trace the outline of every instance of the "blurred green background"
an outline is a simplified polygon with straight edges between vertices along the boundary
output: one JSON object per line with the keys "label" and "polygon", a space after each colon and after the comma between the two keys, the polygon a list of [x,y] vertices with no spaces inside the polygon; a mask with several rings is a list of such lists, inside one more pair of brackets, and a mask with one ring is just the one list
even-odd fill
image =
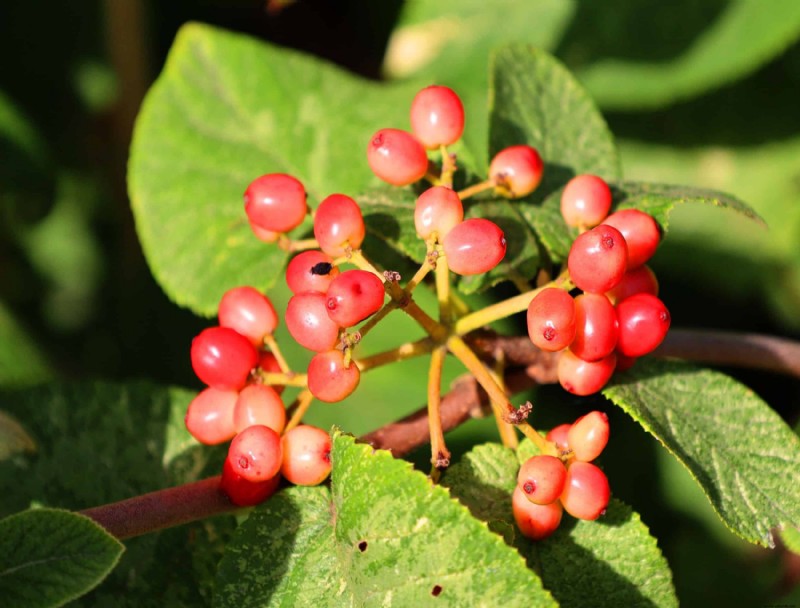
{"label": "blurred green background", "polygon": [[[573,69],[598,102],[619,142],[626,178],[709,187],[730,192],[753,206],[767,221],[769,229],[714,209],[677,209],[669,237],[653,261],[676,326],[747,330],[800,338],[800,4],[791,0],[679,0],[664,4],[647,0],[571,1],[565,0],[368,2],[364,1],[128,0],[54,2],[7,0],[0,5],[0,247],[0,383],[10,387],[51,377],[122,379],[142,378],[199,389],[187,357],[191,338],[209,323],[169,302],[151,276],[138,244],[124,185],[127,153],[138,105],[160,69],[177,29],[190,19],[215,24],[323,57],[369,79],[417,79],[451,85],[463,96],[468,114],[467,140],[485,142],[487,63],[491,47],[520,40],[548,49]],[[799,604],[800,557],[783,550],[768,552],[743,544],[724,529],[687,473],[624,415],[596,399],[570,399],[549,386],[535,394],[542,427],[573,419],[592,407],[611,413],[615,437],[605,457],[615,494],[633,506],[652,529],[672,567],[683,605],[763,606],[771,603]],[[398,370],[381,370],[368,376],[357,396],[340,406],[317,409],[313,420],[361,433],[417,408],[424,400],[424,386],[397,379]],[[728,370],[754,389],[794,425],[800,411],[800,383],[766,374]],[[491,421],[476,421],[454,432],[449,440],[457,453],[480,439],[494,439]],[[402,363],[412,377],[424,377],[425,362]],[[369,348],[392,344],[393,337],[385,332]],[[293,350],[288,356],[300,366],[306,355]],[[461,373],[451,364],[448,379]],[[393,388],[403,382],[402,397]]]}

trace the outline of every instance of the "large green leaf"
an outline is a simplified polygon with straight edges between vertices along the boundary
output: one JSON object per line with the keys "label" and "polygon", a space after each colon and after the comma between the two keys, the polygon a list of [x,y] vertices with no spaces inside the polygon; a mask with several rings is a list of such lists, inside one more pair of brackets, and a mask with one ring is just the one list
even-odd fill
{"label": "large green leaf", "polygon": [[716,512],[731,531],[748,541],[774,547],[772,530],[777,527],[800,526],[800,440],[772,409],[750,390],[721,373],[674,361],[656,361],[644,359],[629,371],[618,376],[602,393],[625,410],[664,445],[689,471],[703,489]]}
{"label": "large green leaf", "polygon": [[393,459],[388,451],[374,451],[370,446],[356,444],[351,437],[334,433],[332,455],[332,488],[296,488],[280,493],[254,511],[231,542],[220,565],[215,605],[242,608],[250,606],[406,606],[440,604],[444,606],[555,606],[553,600],[518,555],[437,486],[405,462]]}
{"label": "large green leaf", "polygon": [[489,523],[490,527],[503,534],[522,554],[541,577],[544,585],[564,608],[591,606],[596,608],[626,606],[677,606],[670,570],[655,541],[636,513],[618,500],[612,499],[605,515],[595,522],[575,520],[566,515],[555,534],[544,541],[532,542],[515,532],[511,507],[511,495],[515,486],[519,462],[514,452],[497,444],[486,444],[475,447],[447,472],[444,482],[455,496],[470,509],[475,516]]}
{"label": "large green leaf", "polygon": [[5,608],[43,608],[60,606],[86,593],[102,581],[116,564],[124,550],[123,545],[90,519],[78,514],[52,509],[37,509],[26,511],[0,520],[0,594]]}

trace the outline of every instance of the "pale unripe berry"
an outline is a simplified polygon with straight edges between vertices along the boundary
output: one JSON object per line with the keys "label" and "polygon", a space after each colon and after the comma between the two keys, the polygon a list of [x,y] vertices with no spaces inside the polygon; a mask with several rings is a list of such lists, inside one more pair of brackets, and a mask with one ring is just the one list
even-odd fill
{"label": "pale unripe berry", "polygon": [[568,433],[568,443],[574,453],[575,458],[580,461],[590,462],[599,456],[607,445],[610,431],[607,414],[597,411],[593,411],[588,414],[577,419],[573,424]]}
{"label": "pale unripe berry", "polygon": [[308,486],[317,485],[327,478],[331,470],[330,454],[332,445],[329,434],[323,430],[316,427],[305,425],[300,425],[287,432],[282,438],[283,450],[283,459],[281,467],[281,474],[291,483]]}
{"label": "pale unripe berry", "polygon": [[463,105],[457,94],[448,87],[432,85],[419,91],[412,101],[410,113],[410,120],[413,134],[426,148],[433,149],[437,148],[441,145],[450,145],[456,142],[460,138],[464,128],[464,110]]}
{"label": "pale unripe berry", "polygon": [[348,196],[341,194],[332,194],[324,199],[315,211],[314,222],[314,236],[323,252],[333,257],[343,256],[349,248],[353,250],[359,249],[365,237],[365,226],[361,210],[355,200]]}
{"label": "pale unripe berry", "polygon": [[383,281],[371,272],[359,269],[352,269],[342,273],[332,281],[326,293],[326,305],[329,317],[340,327],[351,327],[379,310],[383,305],[385,294]]}
{"label": "pale unripe berry", "polygon": [[350,362],[349,366],[345,367],[344,362],[344,353],[340,350],[331,350],[326,352],[319,353],[312,358],[309,364],[307,372],[309,391],[319,400],[330,403],[341,401],[352,393],[358,385],[360,380],[360,370],[354,361]]}
{"label": "pale unripe berry", "polygon": [[294,294],[310,291],[326,292],[331,282],[339,275],[340,271],[338,267],[333,265],[334,259],[329,255],[321,251],[313,250],[307,250],[298,254],[289,262],[286,272],[286,281],[289,288]]}
{"label": "pale unripe berry", "polygon": [[505,255],[507,243],[503,232],[497,224],[482,218],[470,218],[457,225],[447,234],[442,243],[450,270],[461,275],[471,275],[484,273],[492,269],[502,260]]}
{"label": "pale unripe berry", "polygon": [[218,315],[220,326],[233,329],[250,340],[253,345],[257,347],[262,345],[265,336],[273,333],[278,324],[278,317],[274,307],[269,299],[255,288],[246,286],[229,289],[223,296],[219,304]]}
{"label": "pale unripe berry", "polygon": [[620,282],[626,270],[627,258],[627,246],[623,235],[615,228],[603,224],[581,234],[574,240],[569,253],[567,263],[571,279],[578,288],[586,292],[597,293],[602,293],[611,289]]}
{"label": "pale unripe berry", "polygon": [[657,249],[661,236],[659,226],[653,217],[646,213],[636,209],[625,209],[611,214],[605,219],[604,223],[617,229],[622,233],[627,243],[628,255],[627,269],[633,269],[639,267],[650,259]]}
{"label": "pale unripe berry", "polygon": [[268,174],[255,179],[248,187],[244,194],[245,210],[251,223],[259,228],[276,233],[284,233],[300,225],[308,211],[305,190],[301,182],[289,175],[283,174]]}
{"label": "pale unripe berry", "polygon": [[272,386],[257,384],[252,384],[245,387],[238,395],[233,412],[233,421],[237,432],[241,432],[252,425],[264,425],[281,434],[286,423],[286,413],[285,406],[278,392]]}
{"label": "pale unripe berry", "polygon": [[416,231],[420,238],[427,239],[436,231],[440,242],[456,225],[462,222],[464,213],[462,202],[455,191],[444,186],[435,186],[428,189],[419,196],[416,202],[414,218]]}
{"label": "pale unripe berry", "polygon": [[567,183],[561,197],[561,213],[567,225],[577,227],[591,228],[603,222],[610,210],[612,199],[611,191],[606,182],[598,176],[583,174],[575,177]]}
{"label": "pale unripe berry", "polygon": [[285,318],[286,326],[290,334],[301,346],[317,352],[331,350],[338,341],[340,326],[331,319],[327,311],[327,298],[325,294],[318,292],[305,292],[293,296],[288,302]]}
{"label": "pale unripe berry", "polygon": [[422,144],[413,136],[409,133],[398,129],[382,129],[371,138],[367,150],[367,158],[370,168],[376,176],[390,184],[398,186],[403,186],[411,184],[423,178],[427,172],[428,162],[426,151]]}
{"label": "pale unripe berry", "polygon": [[566,477],[566,468],[560,459],[549,455],[536,455],[525,461],[520,468],[517,478],[518,487],[522,490],[529,501],[540,505],[549,504],[558,499],[562,492]]}
{"label": "pale unripe berry", "polygon": [[504,149],[497,153],[490,163],[489,172],[489,178],[493,180],[501,194],[513,198],[523,197],[534,191],[538,186],[542,178],[544,165],[541,157],[536,149],[526,145],[516,145]]}
{"label": "pale unripe berry", "polygon": [[574,461],[567,470],[567,476],[563,492],[560,500],[565,510],[575,518],[587,520],[594,520],[604,513],[610,498],[610,489],[607,477],[598,467],[591,463],[579,461]]}
{"label": "pale unripe berry", "polygon": [[572,424],[565,423],[552,428],[546,435],[546,440],[554,443],[560,452],[568,452],[570,449],[568,438],[568,434]]}
{"label": "pale unripe berry", "polygon": [[235,405],[238,395],[236,391],[207,388],[198,394],[189,404],[185,418],[186,427],[190,434],[201,443],[209,445],[215,445],[230,440],[236,433],[233,414]]}
{"label": "pale unripe berry", "polygon": [[527,326],[529,336],[534,345],[544,351],[551,352],[562,350],[571,344],[575,336],[576,328],[576,319],[574,299],[567,291],[557,288],[545,288],[534,297],[529,305],[527,313]]}
{"label": "pale unripe berry", "polygon": [[546,505],[539,505],[529,501],[520,487],[516,486],[512,495],[512,512],[518,528],[523,535],[533,540],[541,540],[547,538],[557,529],[562,517],[563,509],[559,500]]}
{"label": "pale unripe berry", "polygon": [[254,425],[245,429],[234,437],[229,448],[227,459],[234,473],[250,481],[265,481],[276,476],[280,469],[282,458],[281,437],[272,429],[262,425]]}

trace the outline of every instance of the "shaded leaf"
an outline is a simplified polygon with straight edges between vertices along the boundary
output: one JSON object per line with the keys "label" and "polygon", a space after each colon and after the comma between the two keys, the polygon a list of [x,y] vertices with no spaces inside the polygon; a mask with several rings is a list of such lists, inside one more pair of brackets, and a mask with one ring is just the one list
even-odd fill
{"label": "shaded leaf", "polygon": [[33,340],[0,301],[0,386],[16,386],[33,384],[47,379],[50,375],[48,366],[42,353]]}

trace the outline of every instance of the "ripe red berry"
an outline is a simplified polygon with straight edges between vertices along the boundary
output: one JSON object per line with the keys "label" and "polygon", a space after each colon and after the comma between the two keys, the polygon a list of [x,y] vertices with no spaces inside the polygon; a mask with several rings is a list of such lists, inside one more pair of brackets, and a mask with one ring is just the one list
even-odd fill
{"label": "ripe red berry", "polygon": [[245,211],[251,223],[259,228],[278,233],[288,232],[301,224],[308,211],[306,200],[306,193],[302,183],[290,175],[282,174],[267,174],[256,179],[249,185],[244,194]]}
{"label": "ripe red berry", "polygon": [[280,434],[286,423],[286,412],[284,403],[276,390],[272,386],[257,384],[252,384],[245,387],[239,394],[233,410],[233,421],[236,432],[240,433],[250,426],[257,425],[265,425]]}
{"label": "ripe red berry", "polygon": [[565,423],[552,428],[546,435],[546,440],[554,443],[560,452],[568,452],[570,449],[568,438],[568,433],[572,425],[567,423]]}
{"label": "ripe red berry", "polygon": [[628,370],[633,367],[638,358],[636,357],[627,357],[621,353],[617,352],[617,362],[615,368],[615,372],[623,372]]}
{"label": "ripe red berry", "polygon": [[428,162],[426,151],[422,144],[410,133],[397,129],[382,129],[373,135],[368,145],[367,152],[367,158],[370,168],[377,177],[390,184],[398,186],[403,186],[411,184],[423,178],[427,172]]}
{"label": "ripe red berry", "polygon": [[189,404],[185,418],[185,424],[190,434],[201,443],[209,445],[215,445],[230,440],[236,433],[233,416],[234,408],[238,395],[236,391],[207,388],[198,394]]}
{"label": "ripe red berry", "polygon": [[570,277],[577,287],[586,292],[603,293],[609,290],[619,283],[626,270],[627,256],[627,246],[623,235],[615,228],[602,224],[578,236],[572,244],[567,261]]}
{"label": "ripe red berry", "polygon": [[614,353],[598,361],[593,362],[583,361],[568,349],[560,355],[557,371],[558,379],[563,388],[569,392],[581,396],[590,395],[602,389],[609,380],[615,369],[616,357]]}
{"label": "ripe red berry", "polygon": [[610,210],[612,198],[610,189],[605,181],[598,176],[583,174],[572,178],[567,184],[562,194],[561,201],[561,213],[567,225],[576,227],[591,228],[603,222]]}
{"label": "ripe red berry", "polygon": [[423,192],[417,199],[414,216],[416,232],[421,239],[428,239],[435,231],[440,242],[450,231],[463,220],[463,204],[456,192],[446,186],[435,186]]}
{"label": "ripe red berry", "polygon": [[239,390],[246,384],[251,371],[258,364],[258,352],[249,340],[234,330],[226,327],[212,327],[204,330],[193,339],[191,347],[191,361],[194,372],[202,382],[213,388],[224,390]]}
{"label": "ripe red berry", "polygon": [[432,85],[425,88],[418,92],[412,101],[410,113],[411,130],[418,140],[427,148],[434,149],[442,145],[450,145],[458,141],[463,131],[465,122],[463,105],[457,94],[448,87]]}
{"label": "ripe red berry", "polygon": [[584,293],[574,299],[576,329],[575,338],[570,346],[570,350],[581,359],[588,361],[597,361],[607,356],[613,352],[617,343],[619,328],[616,312],[613,305],[604,294]]}
{"label": "ripe red berry", "polygon": [[249,481],[264,481],[276,476],[280,469],[282,458],[281,438],[279,434],[269,427],[261,425],[254,425],[247,428],[235,436],[231,442],[227,456],[227,460],[231,467],[233,472]]}
{"label": "ripe red berry", "polygon": [[658,298],[650,294],[640,293],[627,298],[619,303],[616,308],[620,326],[620,331],[617,350],[624,355],[630,357],[638,357],[649,353],[661,344],[669,329],[671,321],[670,314],[663,302]]}
{"label": "ripe red berry", "polygon": [[536,189],[541,181],[543,173],[543,160],[536,149],[526,145],[516,145],[504,149],[497,153],[490,163],[489,172],[489,178],[494,181],[501,193],[512,198],[518,198],[528,195]]}
{"label": "ripe red berry", "polygon": [[317,485],[327,478],[331,470],[330,454],[331,450],[331,440],[329,434],[320,428],[306,425],[300,425],[287,432],[282,438],[284,458],[281,467],[281,474],[292,483],[306,486]]}
{"label": "ripe red berry", "polygon": [[308,388],[315,398],[330,403],[341,401],[352,393],[358,385],[360,380],[360,371],[355,362],[351,362],[347,368],[344,364],[344,353],[340,350],[332,350],[325,352],[319,353],[312,358],[309,364],[307,372],[308,382]]}
{"label": "ripe red berry", "polygon": [[502,260],[505,255],[507,243],[503,232],[498,225],[489,220],[481,218],[472,218],[464,221],[453,228],[444,239],[442,243],[450,270],[460,275],[472,275],[484,273],[492,269]]}
{"label": "ripe red berry", "polygon": [[557,500],[562,493],[566,477],[566,469],[562,461],[554,456],[546,455],[536,455],[525,461],[520,468],[517,479],[518,487],[522,490],[529,501],[541,505],[549,504]]}
{"label": "ripe red berry", "polygon": [[289,288],[294,294],[310,291],[326,292],[332,280],[338,276],[340,272],[339,268],[333,265],[333,258],[328,254],[315,250],[307,250],[298,254],[289,262],[286,272],[286,281]]}
{"label": "ripe red berry", "polygon": [[545,288],[532,299],[527,312],[527,326],[530,339],[540,349],[549,352],[559,351],[570,345],[575,336],[576,326],[575,305],[572,296],[565,290],[558,288]]}
{"label": "ripe red berry", "polygon": [[274,307],[269,299],[255,288],[247,286],[242,286],[227,291],[223,296],[219,304],[218,315],[220,326],[233,329],[250,340],[254,346],[259,347],[263,344],[264,337],[273,333],[278,324],[278,317]]}
{"label": "ripe red berry", "polygon": [[327,298],[325,294],[318,292],[305,292],[293,296],[288,303],[285,318],[286,326],[290,334],[301,346],[317,352],[330,351],[338,341],[340,326],[331,319],[327,311]]}
{"label": "ripe red berry", "polygon": [[616,304],[629,297],[638,293],[648,293],[658,297],[659,284],[654,272],[646,265],[642,265],[637,268],[627,271],[617,285],[606,293],[612,304]]}
{"label": "ripe red berry", "polygon": [[613,213],[607,217],[604,223],[617,229],[622,233],[627,243],[628,253],[627,269],[633,269],[639,267],[650,259],[657,249],[661,236],[659,226],[651,215],[636,209],[626,209]]}
{"label": "ripe red berry", "polygon": [[597,411],[593,411],[575,420],[568,433],[568,442],[574,453],[575,458],[579,461],[590,462],[599,456],[607,444],[610,431],[607,414]]}
{"label": "ripe red berry", "polygon": [[331,282],[326,294],[326,305],[329,317],[340,327],[351,327],[379,310],[383,305],[385,294],[383,281],[374,274],[368,271],[353,268],[342,273]]}
{"label": "ripe red berry", "polygon": [[539,505],[529,501],[520,487],[516,486],[512,495],[512,512],[518,528],[523,535],[533,540],[542,540],[553,534],[560,523],[563,511],[561,503],[556,501],[546,505]]}
{"label": "ripe red berry", "polygon": [[267,499],[277,490],[280,480],[280,475],[276,475],[272,478],[264,481],[250,481],[237,474],[227,459],[224,463],[220,486],[221,491],[225,493],[233,504],[243,507],[253,506],[259,504]]}
{"label": "ripe red berry", "polygon": [[565,510],[574,517],[586,520],[594,520],[604,513],[610,498],[610,489],[607,477],[597,466],[589,462],[575,461],[568,467],[566,482],[561,498],[561,502]]}
{"label": "ripe red berry", "polygon": [[360,248],[365,236],[365,227],[362,212],[355,200],[348,196],[341,194],[332,194],[324,199],[315,211],[314,222],[314,236],[323,252],[335,258],[344,255],[348,249],[356,250]]}

